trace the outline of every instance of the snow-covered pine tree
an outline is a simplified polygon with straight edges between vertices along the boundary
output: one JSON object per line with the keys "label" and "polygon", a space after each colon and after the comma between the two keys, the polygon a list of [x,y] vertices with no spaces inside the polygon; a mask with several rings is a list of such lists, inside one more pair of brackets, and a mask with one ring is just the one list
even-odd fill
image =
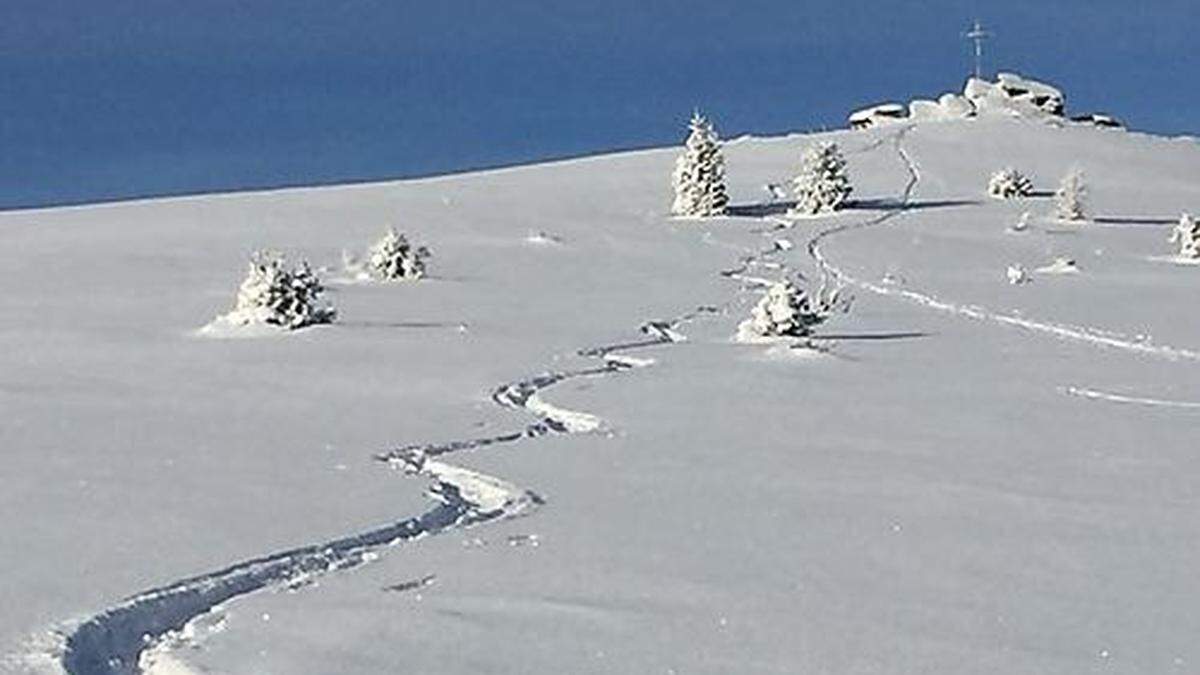
{"label": "snow-covered pine tree", "polygon": [[987,188],[989,196],[999,199],[1012,199],[1026,197],[1032,194],[1033,188],[1032,181],[1014,168],[1009,167],[996,172],[990,177]]}
{"label": "snow-covered pine tree", "polygon": [[843,297],[840,288],[830,288],[825,280],[815,292],[806,292],[788,280],[783,280],[770,285],[765,294],[751,311],[751,317],[739,326],[739,337],[744,340],[751,340],[780,337],[801,337],[809,335],[816,326],[824,322],[834,313],[848,311],[849,299]]}
{"label": "snow-covered pine tree", "polygon": [[403,234],[398,234],[394,228],[389,227],[384,236],[370,248],[366,262],[366,270],[371,278],[383,281],[406,279],[417,280],[425,275],[425,259],[432,255],[425,246],[416,247],[411,245]]}
{"label": "snow-covered pine tree", "polygon": [[1087,217],[1085,205],[1086,189],[1083,172],[1077,168],[1073,168],[1065,175],[1055,195],[1056,215],[1060,220],[1071,221],[1084,221]]}
{"label": "snow-covered pine tree", "polygon": [[823,142],[808,148],[802,155],[800,169],[793,181],[793,191],[797,201],[790,213],[794,215],[811,215],[832,212],[840,208],[852,191],[845,160],[836,144],[831,142]]}
{"label": "snow-covered pine tree", "polygon": [[697,111],[690,120],[689,132],[684,151],[677,159],[672,179],[675,196],[672,208],[672,215],[690,217],[706,217],[724,215],[728,201],[725,182],[724,158],[718,136],[711,123]]}
{"label": "snow-covered pine tree", "polygon": [[255,324],[268,324],[293,329],[315,324],[332,322],[336,315],[335,310],[322,301],[323,285],[306,260],[301,260],[295,267],[289,268],[283,256],[275,252],[262,251],[252,254],[247,275],[239,288],[234,309],[226,318],[229,322],[242,325]]}
{"label": "snow-covered pine tree", "polygon": [[1179,258],[1200,259],[1200,222],[1196,221],[1190,214],[1184,213],[1175,227],[1169,241],[1179,243],[1179,254]]}

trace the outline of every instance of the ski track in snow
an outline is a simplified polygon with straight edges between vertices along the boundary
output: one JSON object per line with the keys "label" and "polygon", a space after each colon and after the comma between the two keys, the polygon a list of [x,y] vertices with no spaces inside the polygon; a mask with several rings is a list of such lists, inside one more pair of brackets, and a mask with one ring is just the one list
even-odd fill
{"label": "ski track in snow", "polygon": [[1081,387],[1067,386],[1062,389],[1063,393],[1091,400],[1106,401],[1116,403],[1183,409],[1200,410],[1200,402],[1171,400],[1145,397],[1130,396]]}
{"label": "ski track in snow", "polygon": [[[54,656],[68,675],[135,675],[150,663],[178,663],[171,654],[173,637],[184,633],[193,621],[238,598],[265,589],[300,584],[323,573],[356,568],[376,558],[381,549],[459,528],[528,515],[546,502],[537,494],[494,477],[438,461],[437,457],[554,434],[582,434],[608,431],[605,420],[589,413],[565,409],[546,401],[538,394],[551,387],[576,378],[601,377],[622,371],[652,366],[654,359],[630,356],[627,351],[686,342],[678,327],[703,316],[722,313],[736,302],[736,296],[719,306],[701,306],[668,320],[647,322],[640,327],[643,339],[609,344],[578,350],[577,356],[600,360],[600,365],[573,370],[549,372],[499,386],[490,397],[500,407],[520,410],[534,417],[524,428],[491,436],[403,446],[375,455],[375,459],[411,474],[433,479],[427,494],[436,504],[423,514],[329,542],[296,548],[233,564],[223,569],[181,580],[132,596],[80,623],[62,628],[61,653]],[[741,277],[752,267],[786,248],[776,244],[740,258],[737,268],[719,273],[752,288],[754,279]]]}
{"label": "ski track in snow", "polygon": [[[998,313],[979,306],[955,304],[915,290],[883,285],[857,278],[830,262],[821,249],[821,242],[837,234],[881,225],[911,210],[911,196],[921,179],[919,167],[903,147],[904,136],[914,127],[908,126],[890,137],[894,148],[909,174],[909,179],[902,192],[899,208],[868,220],[838,225],[820,231],[808,242],[808,253],[822,271],[845,283],[880,295],[901,298],[931,309],[981,321],[986,321],[1092,345],[1174,360],[1200,361],[1200,351],[1155,344],[1147,340],[1133,338],[1097,328],[1056,323],[1032,319],[1013,314]],[[866,149],[874,149],[879,144],[872,144]]]}

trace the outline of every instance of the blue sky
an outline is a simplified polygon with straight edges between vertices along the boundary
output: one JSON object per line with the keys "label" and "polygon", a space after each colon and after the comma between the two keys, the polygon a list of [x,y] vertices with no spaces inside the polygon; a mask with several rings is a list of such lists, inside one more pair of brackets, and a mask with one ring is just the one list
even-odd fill
{"label": "blue sky", "polygon": [[1072,111],[1108,110],[1136,128],[1164,133],[1200,133],[1200,4],[1197,0],[1037,2],[1027,0],[894,2],[713,0],[538,0],[5,0],[0,5],[0,207],[82,202],[126,197],[422,175],[618,149],[675,143],[693,106],[709,112],[725,136],[839,126],[853,107],[958,89],[970,67],[968,44],[959,35],[977,14],[994,32],[985,67],[1013,70],[1060,85]]}

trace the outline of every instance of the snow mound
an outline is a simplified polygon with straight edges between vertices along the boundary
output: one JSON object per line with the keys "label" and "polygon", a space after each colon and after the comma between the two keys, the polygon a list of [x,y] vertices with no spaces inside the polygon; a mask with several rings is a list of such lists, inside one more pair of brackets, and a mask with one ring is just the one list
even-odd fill
{"label": "snow mound", "polygon": [[524,241],[529,244],[537,246],[559,246],[563,245],[563,239],[556,235],[538,230],[540,231],[531,231],[526,237]]}
{"label": "snow mound", "polygon": [[1047,265],[1038,268],[1034,271],[1041,274],[1058,275],[1079,274],[1079,269],[1075,260],[1070,258],[1062,257],[1057,257],[1054,261]]}

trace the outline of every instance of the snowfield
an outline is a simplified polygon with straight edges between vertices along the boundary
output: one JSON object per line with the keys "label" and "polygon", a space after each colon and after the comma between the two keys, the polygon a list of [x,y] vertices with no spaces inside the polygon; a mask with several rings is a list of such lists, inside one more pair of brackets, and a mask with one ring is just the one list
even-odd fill
{"label": "snowfield", "polygon": [[[1200,266],[1175,264],[1169,236],[1182,211],[1200,211],[1200,150],[1197,143],[1039,120],[985,117],[726,143],[730,217],[673,220],[668,214],[676,147],[417,181],[154,200],[0,214],[0,437],[5,463],[0,478],[0,672],[94,673],[1184,673],[1200,671],[1200,520],[1200,312]],[[427,277],[417,282],[330,284],[337,322],[296,331],[200,334],[197,329],[229,310],[250,252],[272,247],[341,276],[341,251],[362,251],[389,225],[432,248]],[[818,327],[811,339],[742,345],[733,336],[768,283],[796,270],[815,280],[824,269],[855,295],[852,311]],[[843,212],[788,221],[787,202],[763,203],[762,185],[789,182],[803,149],[818,139],[839,143],[855,188]],[[1087,172],[1089,223],[1058,223],[1050,194],[1071,166]],[[988,176],[1010,165],[1034,181],[1033,197],[1000,201],[986,197]],[[1004,275],[1014,263],[1036,273],[1015,286]],[[1027,210],[1029,228],[1008,231]]]}

